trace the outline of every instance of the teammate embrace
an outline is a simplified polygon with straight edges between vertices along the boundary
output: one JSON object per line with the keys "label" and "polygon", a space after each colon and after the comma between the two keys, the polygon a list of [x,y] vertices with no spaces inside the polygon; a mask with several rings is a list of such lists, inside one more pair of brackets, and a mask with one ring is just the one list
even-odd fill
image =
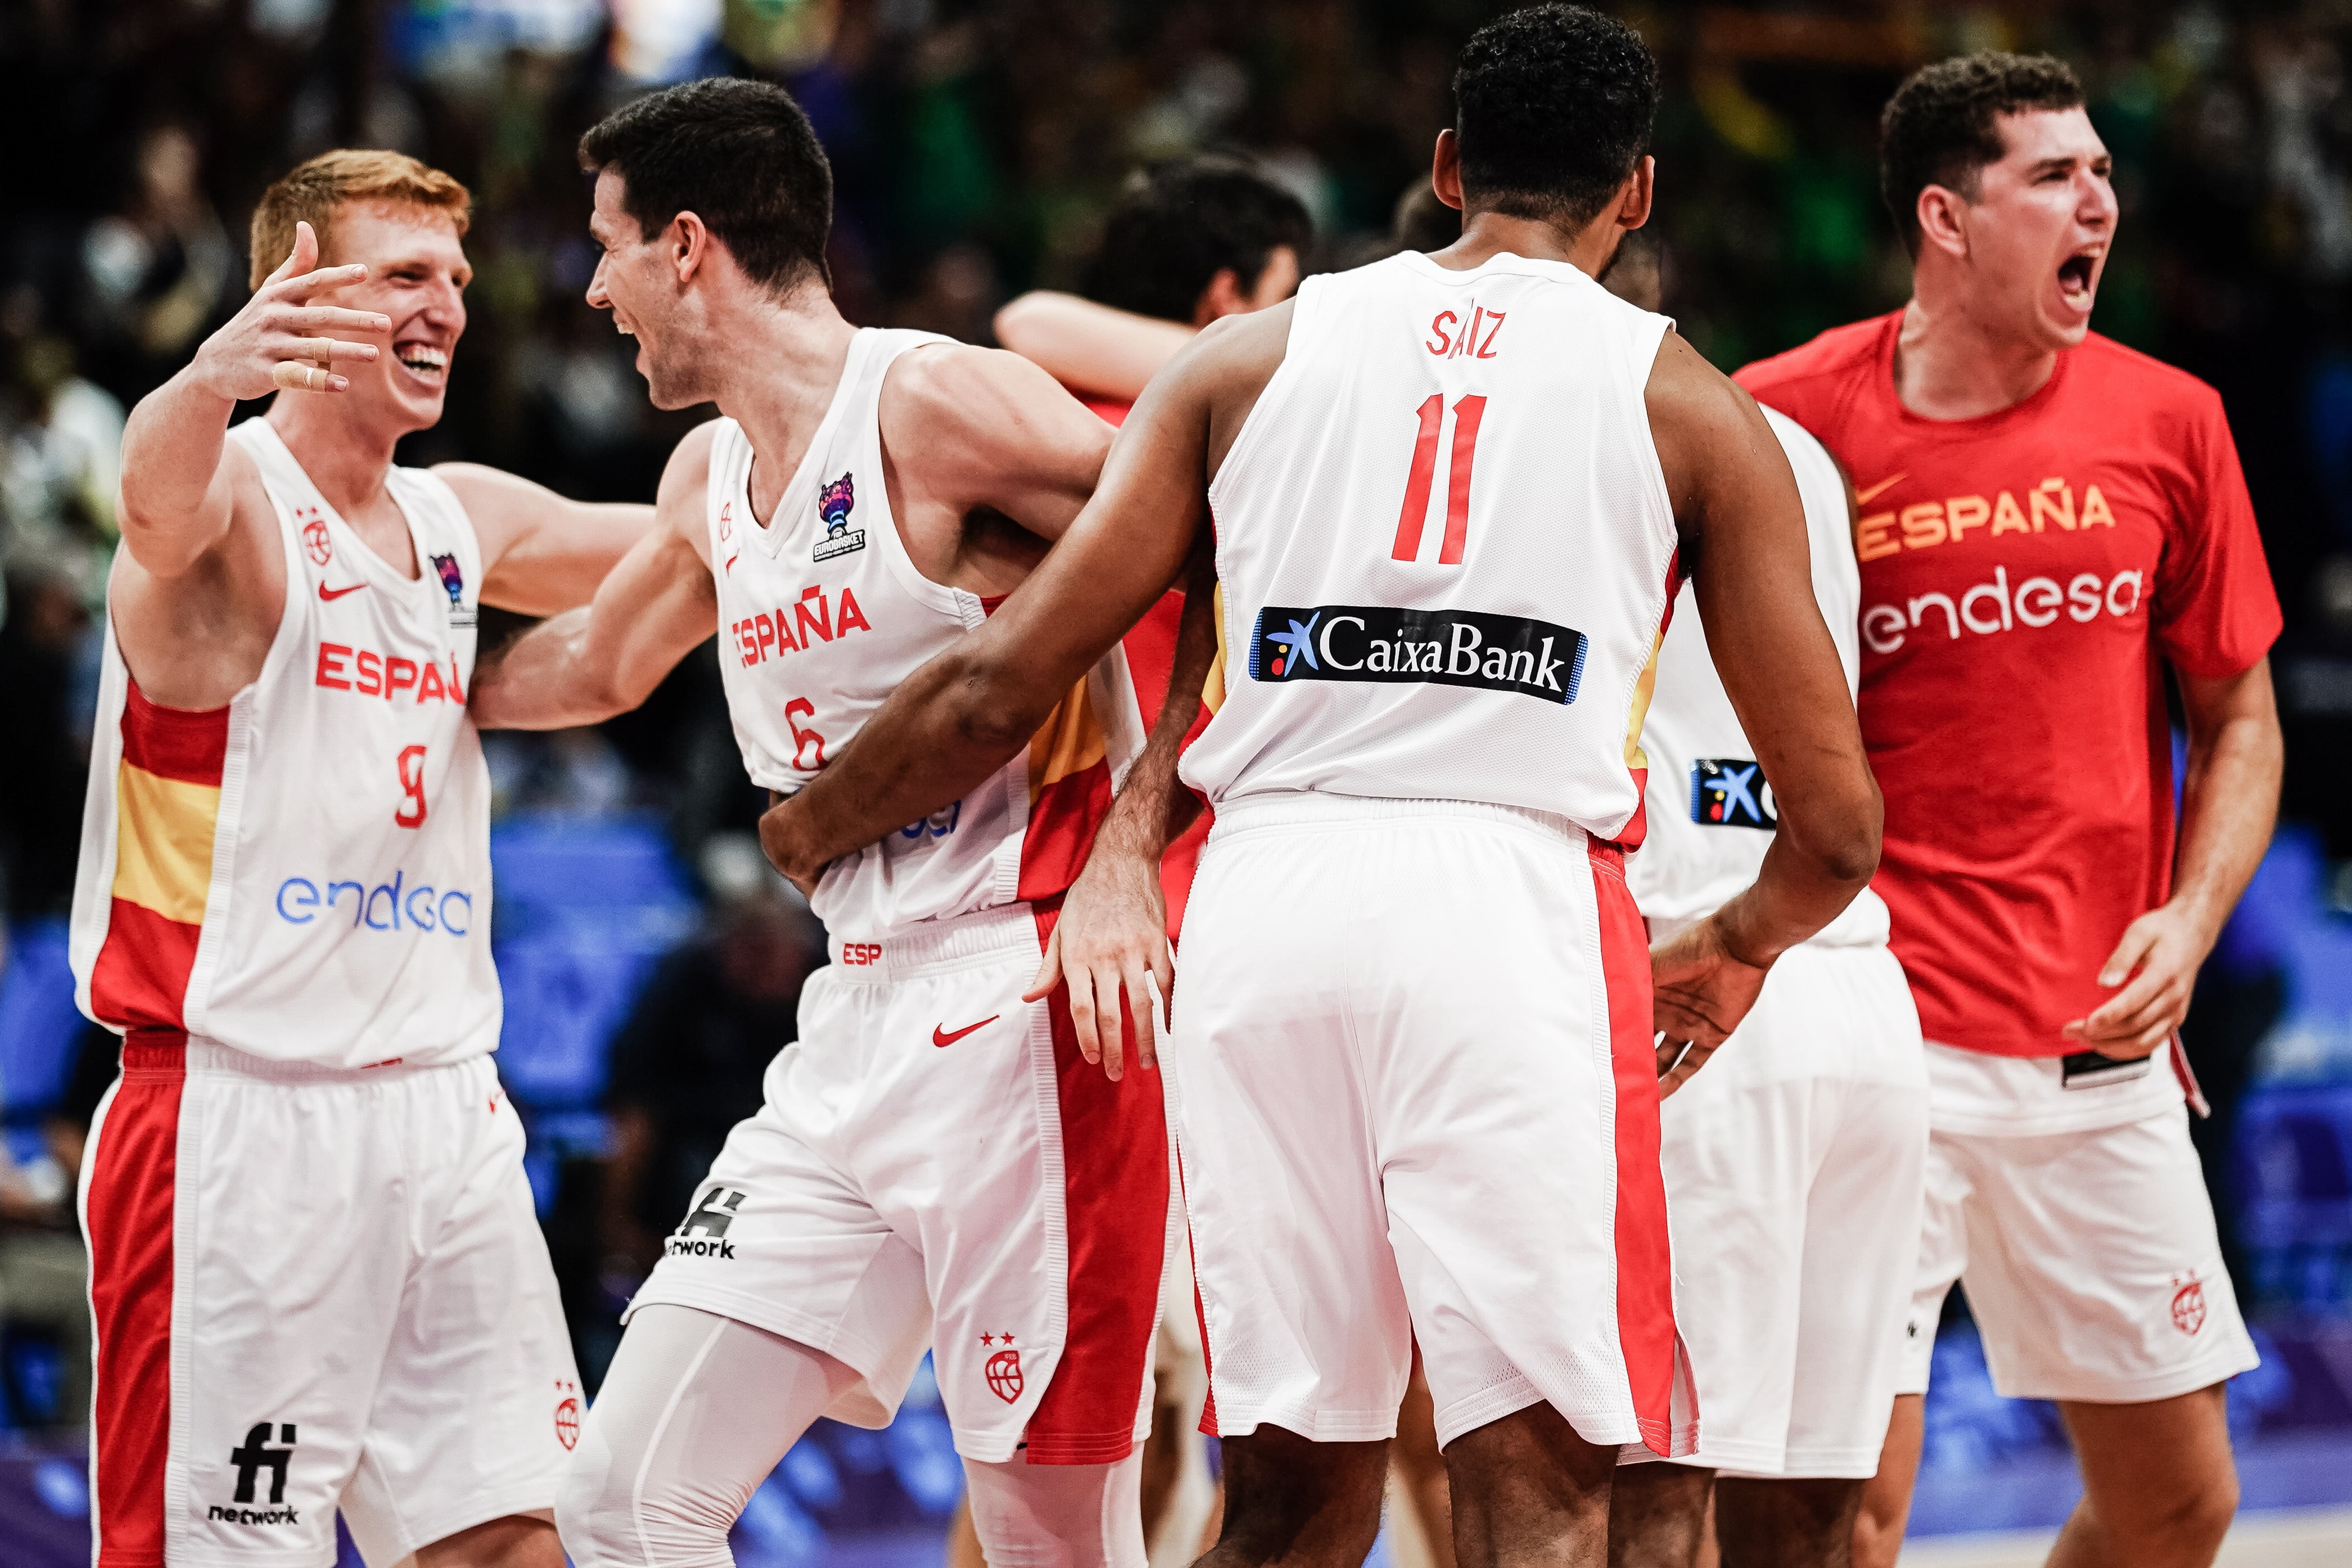
{"label": "teammate embrace", "polygon": [[[2252,1363],[2186,1140],[2177,1026],[2191,977],[2267,838],[2279,754],[2263,653],[2279,622],[2219,402],[2191,381],[2084,333],[2116,212],[2104,155],[2063,67],[1986,55],[1922,71],[1888,109],[1885,190],[1919,263],[1913,305],[1740,373],[1759,402],[1600,277],[1652,208],[1657,65],[1633,32],[1587,9],[1547,4],[1487,25],[1465,47],[1431,176],[1461,239],[1292,287],[1304,214],[1254,176],[1206,167],[1252,235],[1139,323],[1035,301],[1029,327],[1079,326],[1136,402],[1118,434],[1027,359],[843,320],[824,276],[832,174],[806,118],[779,88],[717,79],[648,95],[591,130],[595,281],[660,407],[718,406],[671,457],[654,507],[583,507],[490,470],[394,468],[395,440],[435,421],[464,316],[463,189],[393,154],[330,153],[274,186],[257,219],[255,300],[133,417],[74,953],[87,1009],[128,1037],[85,1177],[98,1331],[97,1556],[102,1565],[327,1563],[339,1507],[371,1563],[554,1565],[591,1568],[718,1568],[751,1493],[815,1418],[886,1423],[930,1349],[986,1559],[1000,1568],[1142,1568],[1139,1453],[1171,1251],[1189,1259],[1229,1498],[1213,1563],[1355,1568],[1370,1546],[1408,1366],[1424,1361],[1461,1563],[1696,1563],[1710,1517],[1726,1564],[1893,1560],[1937,1307],[1966,1278],[2000,1386],[2062,1401],[2088,1490],[2056,1562],[2204,1563],[2235,1505],[2219,1383]],[[486,786],[474,726],[570,727],[628,709],[713,632],[745,770],[773,793],[761,840],[830,928],[834,961],[646,1285],[585,1422],[496,1074]],[[2182,831],[2171,833],[2157,656],[2174,666],[2191,732]],[[477,669],[480,602],[549,617]],[[277,390],[269,415],[226,431],[233,402]]]}

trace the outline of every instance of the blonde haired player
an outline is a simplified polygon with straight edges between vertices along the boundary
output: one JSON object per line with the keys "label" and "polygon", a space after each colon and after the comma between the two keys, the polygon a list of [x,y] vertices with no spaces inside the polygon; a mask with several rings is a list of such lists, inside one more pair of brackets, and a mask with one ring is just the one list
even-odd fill
{"label": "blonde haired player", "polygon": [[[489,950],[488,783],[467,704],[482,602],[541,615],[581,602],[650,520],[650,507],[583,505],[487,467],[396,468],[397,440],[436,423],[466,313],[467,192],[452,177],[394,152],[339,151],[309,161],[268,190],[253,220],[254,297],[131,416],[71,947],[81,1006],[124,1038],[122,1075],[100,1106],[82,1177],[97,1344],[92,1458],[96,1561],[104,1568],[251,1563],[299,1568],[332,1561],[339,1508],[368,1562],[555,1568],[554,1479],[581,1419],[576,1372],[520,1159],[523,1135],[490,1063],[502,1010]],[[278,392],[268,415],[228,428],[235,403]]]}

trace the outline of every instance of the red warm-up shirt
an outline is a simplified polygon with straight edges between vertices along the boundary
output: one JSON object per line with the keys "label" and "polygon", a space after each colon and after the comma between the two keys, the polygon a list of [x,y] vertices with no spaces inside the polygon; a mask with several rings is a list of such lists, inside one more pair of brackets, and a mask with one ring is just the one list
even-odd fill
{"label": "red warm-up shirt", "polygon": [[[1184,598],[1182,591],[1171,590],[1121,639],[1147,733],[1156,725],[1170,687]],[[1188,831],[1169,845],[1162,857],[1161,872],[1168,935],[1171,942],[1178,936],[1196,865],[1211,825],[1212,814],[1204,801],[1201,813]],[[1089,410],[1115,426],[1120,426],[1132,407],[1131,402],[1098,398],[1081,392],[1076,393]],[[1208,716],[1205,711],[1193,722],[1196,734]]]}
{"label": "red warm-up shirt", "polygon": [[1739,371],[1738,382],[1814,433],[1846,468],[1862,503],[1855,540],[1862,571],[1860,724],[1885,802],[1885,850],[1875,885],[1891,909],[1894,947],[1910,977],[1927,1039],[2001,1056],[2056,1056],[2074,1049],[2058,1032],[2113,994],[2095,977],[2129,922],[2168,897],[2176,831],[2160,659],[2195,678],[2240,674],[2264,655],[2283,624],[2237,455],[2218,394],[2197,379],[2096,335],[2061,355],[2049,382],[2013,407],[1970,420],[1932,421],[1906,411],[1894,391],[1899,312],[1829,331],[1805,346]]}

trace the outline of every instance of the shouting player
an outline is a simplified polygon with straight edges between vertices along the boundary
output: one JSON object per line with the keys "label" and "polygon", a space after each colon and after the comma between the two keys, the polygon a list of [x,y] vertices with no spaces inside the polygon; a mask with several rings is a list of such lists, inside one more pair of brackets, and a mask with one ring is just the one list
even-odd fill
{"label": "shouting player", "polygon": [[[1455,81],[1459,125],[1438,139],[1433,181],[1468,216],[1459,245],[1307,282],[1295,302],[1210,328],[1146,391],[1080,520],[989,623],[906,681],[828,772],[771,813],[765,837],[781,867],[800,881],[986,776],[1167,585],[1213,515],[1223,698],[1181,768],[1218,813],[1182,931],[1185,974],[1168,1060],[1230,1503],[1213,1563],[1359,1563],[1377,1532],[1386,1453],[1417,1330],[1447,1457],[1459,1561],[1601,1562],[1611,1479],[1622,1444],[1689,1452],[1658,1163],[1652,962],[1622,873],[1623,846],[1642,835],[1639,726],[1679,557],[1698,561],[1698,600],[1736,710],[1780,790],[1780,826],[1755,883],[1660,953],[1654,1019],[1679,1043],[1719,1044],[1781,953],[1828,924],[1871,874],[1877,809],[1834,649],[1812,601],[1800,500],[1786,461],[1756,406],[1651,316],[1609,296],[1592,277],[1650,206],[1656,63],[1633,32],[1582,7],[1540,5],[1502,18],[1471,39]],[[1153,985],[1169,983],[1154,873],[1191,688],[1182,668],[1052,949],[1082,1029],[1129,1009],[1150,1051]]]}
{"label": "shouting player", "polygon": [[[1843,1563],[1864,1482],[1876,1469],[1901,1362],[1916,1260],[1927,1136],[1927,1084],[1917,1019],[1902,969],[1889,950],[1886,906],[1866,890],[1823,930],[1783,956],[1731,1040],[1662,1108],[1662,1157],[1682,1301],[1738,1309],[1690,1311],[1683,1319],[1704,1416],[1700,1449],[1690,1460],[1621,1469],[1612,1500],[1612,1560],[1633,1568],[1679,1568],[1698,1563],[1710,1495],[1723,1561],[1733,1563]],[[1654,940],[1667,941],[1750,883],[1771,841],[1778,804],[1710,658],[1695,596],[1685,586],[1659,653],[1656,684],[1645,725],[1647,838],[1628,875]],[[1803,494],[1814,590],[1851,689],[1857,667],[1858,582],[1846,483],[1819,443],[1784,415],[1768,412]]]}
{"label": "shouting player", "polygon": [[[1882,891],[1928,1043],[1933,1137],[1906,1387],[1860,1531],[1857,1561],[1893,1563],[1907,1511],[1935,1326],[1948,1288],[1961,1280],[2000,1394],[2057,1400],[2080,1459],[2085,1491],[2051,1560],[2061,1564],[2205,1564],[2218,1549],[2237,1500],[2221,1384],[2256,1363],[2221,1258],[2182,1102],[2195,1093],[2176,1035],[2197,970],[2263,852],[2274,816],[2283,754],[2266,655],[2282,622],[2221,400],[2203,383],[2087,331],[2097,284],[2117,227],[2109,162],[2070,70],[2049,58],[1983,53],[1927,67],[1901,86],[1882,121],[1882,189],[1916,264],[1912,302],[1741,371],[1742,383],[1821,436],[1859,487],[1861,721],[1888,805]],[[2187,721],[2189,761],[2177,837],[2163,676],[2168,664]]]}
{"label": "shouting player", "polygon": [[[728,1563],[727,1530],[788,1448],[820,1416],[886,1425],[928,1347],[968,1476],[975,1525],[991,1563],[1141,1568],[1137,1462],[1166,1228],[1170,1163],[1156,1073],[1113,1082],[1081,1059],[1066,1009],[1022,1002],[1060,899],[1141,726],[1121,661],[1076,674],[1023,756],[836,867],[813,895],[835,958],[803,990],[797,1044],[770,1068],[763,1109],[738,1126],[637,1298],[559,1507],[564,1543],[583,1567]],[[633,337],[656,404],[722,410],[679,444],[660,486],[656,528],[581,610],[516,641],[475,686],[482,723],[540,727],[584,722],[632,707],[715,629],[734,731],[753,781],[789,793],[820,774],[899,681],[978,625],[1075,517],[1092,489],[1112,433],[1031,363],[918,332],[854,329],[834,308],[823,262],[833,204],[830,168],[804,114],[779,88],[714,79],[642,98],[589,131],[581,155],[596,174],[593,231],[604,252],[588,298]]]}
{"label": "shouting player", "polygon": [[[396,442],[437,422],[465,323],[467,191],[450,177],[391,152],[330,152],[268,188],[252,223],[253,298],[131,415],[125,434],[121,520],[71,944],[81,1006],[124,1038],[121,1075],[94,1124],[82,1191],[97,1335],[93,1469],[97,1563],[113,1566],[328,1562],[339,1508],[370,1563],[559,1565],[550,1510],[581,1413],[570,1345],[521,1162],[523,1134],[491,1067],[502,1011],[490,951],[489,782],[467,708],[481,603],[541,615],[580,603],[651,521],[648,507],[582,506],[509,476],[468,465],[394,467]],[[268,416],[227,427],[235,403],[277,391]]]}

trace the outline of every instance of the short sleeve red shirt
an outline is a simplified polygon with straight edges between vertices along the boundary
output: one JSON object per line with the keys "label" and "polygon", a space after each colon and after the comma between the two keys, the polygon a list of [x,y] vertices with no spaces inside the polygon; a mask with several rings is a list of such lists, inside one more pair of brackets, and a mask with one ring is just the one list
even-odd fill
{"label": "short sleeve red shirt", "polygon": [[2095,978],[2129,922],[2168,897],[2176,832],[2160,659],[2198,678],[2239,674],[2264,655],[2283,624],[2234,446],[2217,393],[2195,378],[2094,334],[2067,352],[2042,389],[2012,407],[1969,421],[1933,421],[1908,413],[1894,392],[1898,313],[1845,327],[1738,372],[1739,383],[1815,434],[1848,470],[1862,505],[1855,537],[1862,574],[1860,723],[1885,803],[1885,847],[1876,885],[1891,909],[1894,947],[1910,977],[1927,1039],[1999,1055],[2049,1056],[2070,1050],[2059,1030],[2113,994]]}

